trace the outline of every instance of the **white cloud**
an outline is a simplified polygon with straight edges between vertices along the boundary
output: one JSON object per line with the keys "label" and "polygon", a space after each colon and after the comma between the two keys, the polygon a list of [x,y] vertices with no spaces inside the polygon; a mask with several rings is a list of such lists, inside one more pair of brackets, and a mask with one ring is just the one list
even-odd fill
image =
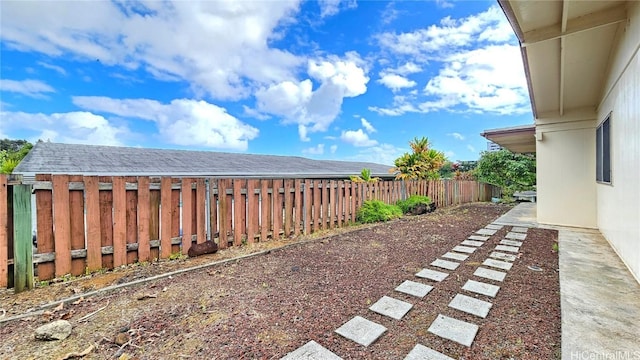
{"label": "white cloud", "polygon": [[381,72],[380,74],[381,78],[377,81],[380,83],[395,92],[404,88],[410,88],[415,86],[418,84],[414,81],[410,80],[405,77],[395,74]]}
{"label": "white cloud", "polygon": [[324,154],[324,144],[318,144],[317,146],[304,149],[302,151],[303,154],[314,155],[320,155]]}
{"label": "white cloud", "polygon": [[475,153],[476,151],[475,147],[473,147],[473,146],[469,144],[468,146],[467,144],[467,149],[470,151]]}
{"label": "white cloud", "polygon": [[465,138],[462,134],[455,132],[451,133],[446,134],[458,140],[464,140]]}
{"label": "white cloud", "polygon": [[338,145],[332,145],[331,144],[330,149],[331,154],[335,154],[338,148]]}
{"label": "white cloud", "polygon": [[370,139],[368,135],[361,129],[356,130],[350,130],[342,132],[340,137],[342,141],[350,144],[357,147],[367,147],[377,145],[377,141]]}
{"label": "white cloud", "polygon": [[9,92],[13,92],[35,98],[45,98],[45,93],[51,93],[55,91],[51,86],[41,81],[29,79],[20,81],[5,79],[0,79],[0,90]]}
{"label": "white cloud", "polygon": [[59,66],[50,64],[40,61],[37,63],[42,67],[47,69],[52,70],[60,74],[61,75],[66,76],[67,74],[66,70],[63,68]]}
{"label": "white cloud", "polygon": [[157,78],[165,80],[184,80],[190,83],[194,93],[208,94],[217,99],[236,99],[248,96],[255,85],[264,85],[294,79],[299,67],[304,65],[305,59],[285,51],[270,47],[271,40],[282,37],[280,25],[292,22],[301,5],[298,0],[276,1],[188,1],[166,2],[157,1],[139,2],[39,2],[37,6],[30,2],[14,1],[3,3],[0,36],[5,47],[22,51],[34,51],[53,57],[71,57],[100,62],[106,66],[118,66],[128,69],[142,69]]}
{"label": "white cloud", "polygon": [[361,118],[361,123],[366,132],[371,133],[378,131],[372,126],[373,125],[364,118]]}
{"label": "white cloud", "polygon": [[376,146],[368,147],[359,151],[356,155],[348,157],[347,160],[361,161],[389,165],[389,169],[393,168],[394,161],[403,154],[406,150],[402,148],[396,147],[390,144],[384,143]]}
{"label": "white cloud", "polygon": [[142,119],[152,121],[156,124],[160,135],[164,140],[172,144],[188,146],[196,145],[223,149],[244,150],[248,149],[248,141],[258,137],[258,130],[227,113],[225,109],[206,102],[187,99],[176,99],[167,104],[148,99],[116,99],[104,97],[77,96],[72,98],[74,104],[80,107],[91,111],[102,112],[128,118]]}
{"label": "white cloud", "polygon": [[0,114],[3,119],[4,126],[13,130],[26,130],[33,135],[32,140],[42,139],[56,142],[86,144],[111,145],[123,145],[120,139],[130,131],[124,126],[115,126],[111,124],[104,117],[87,112],[76,112],[45,114],[41,113],[9,112],[3,112]]}
{"label": "white cloud", "polygon": [[380,18],[383,24],[389,24],[399,17],[400,13],[395,7],[395,2],[391,1],[386,5],[380,16]]}
{"label": "white cloud", "polygon": [[298,129],[301,140],[308,139],[307,133],[326,131],[330,125],[340,113],[342,104],[345,98],[355,97],[365,93],[369,79],[366,73],[365,64],[356,53],[347,53],[343,59],[333,56],[320,60],[309,60],[307,74],[321,84],[314,90],[312,79],[307,79],[300,81],[285,81],[258,90],[256,94],[256,107],[259,112],[278,116],[282,118],[284,123],[298,124]]}
{"label": "white cloud", "polygon": [[346,9],[352,9],[357,7],[357,2],[354,0],[317,0],[320,7],[321,12],[320,16],[323,18],[334,15],[338,14],[341,10]]}
{"label": "white cloud", "polygon": [[393,70],[392,72],[398,74],[405,75],[422,72],[422,68],[418,65],[412,62],[408,62]]}

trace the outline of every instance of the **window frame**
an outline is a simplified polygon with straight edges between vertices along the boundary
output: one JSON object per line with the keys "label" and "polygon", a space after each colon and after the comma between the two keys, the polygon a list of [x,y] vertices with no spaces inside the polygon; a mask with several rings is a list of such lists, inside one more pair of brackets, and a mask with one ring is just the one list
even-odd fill
{"label": "window frame", "polygon": [[596,182],[603,184],[612,184],[611,147],[611,112],[605,118],[596,128]]}

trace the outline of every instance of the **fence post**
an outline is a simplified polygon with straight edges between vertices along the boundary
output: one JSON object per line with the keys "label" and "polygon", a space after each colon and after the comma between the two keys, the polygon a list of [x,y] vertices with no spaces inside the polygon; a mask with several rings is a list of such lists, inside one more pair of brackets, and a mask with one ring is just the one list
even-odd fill
{"label": "fence post", "polygon": [[8,225],[9,215],[8,211],[9,207],[9,203],[8,198],[10,193],[8,184],[7,183],[7,176],[0,174],[0,288],[7,287],[9,282],[9,272],[8,260],[9,256],[8,250],[9,242]]}
{"label": "fence post", "polygon": [[14,237],[14,283],[15,293],[21,292],[27,289],[33,289],[33,263],[32,238],[31,234],[32,230],[31,213],[31,185],[14,185],[13,190]]}

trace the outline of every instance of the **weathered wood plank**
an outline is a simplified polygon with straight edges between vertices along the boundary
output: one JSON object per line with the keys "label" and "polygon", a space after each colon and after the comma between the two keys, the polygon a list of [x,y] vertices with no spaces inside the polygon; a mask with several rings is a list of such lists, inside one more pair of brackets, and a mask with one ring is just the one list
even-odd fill
{"label": "weathered wood plank", "polygon": [[[113,195],[111,190],[99,190],[100,212],[100,220],[101,228],[100,232],[101,236],[101,246],[113,246]],[[102,267],[108,269],[113,269],[113,254],[102,255]],[[110,182],[112,181],[110,177],[99,177],[99,182]]]}
{"label": "weathered wood plank", "polygon": [[336,203],[337,225],[338,228],[342,227],[344,215],[344,201],[345,197],[344,188],[344,180],[338,180],[336,186]]}
{"label": "weathered wood plank", "polygon": [[245,214],[245,201],[241,193],[244,183],[244,179],[233,179],[233,191],[234,229],[233,233],[234,235],[234,246],[238,246],[242,245],[246,215]]}
{"label": "weathered wood plank", "polygon": [[321,229],[328,229],[329,213],[329,197],[327,185],[328,185],[328,180],[321,180],[320,184],[321,188]]}
{"label": "weathered wood plank", "polygon": [[301,179],[294,179],[294,219],[293,217],[294,224],[294,236],[300,235],[301,231],[302,219],[303,215],[302,202],[302,184]]}
{"label": "weathered wood plank", "polygon": [[214,241],[215,234],[218,232],[218,208],[217,185],[217,181],[213,178],[208,178],[209,196],[209,213],[210,221],[209,219],[210,229],[210,237],[211,241]]}
{"label": "weathered wood plank", "polygon": [[272,235],[272,239],[279,239],[283,226],[283,211],[284,183],[283,179],[273,180],[272,191],[272,205],[273,211],[272,215],[273,221]]}
{"label": "weathered wood plank", "polygon": [[258,231],[259,223],[259,195],[255,195],[255,190],[259,185],[259,181],[254,179],[249,179],[247,182],[247,211],[249,215],[248,218],[247,237],[248,243],[255,243],[255,236]]}
{"label": "weathered wood plank", "polygon": [[[173,238],[180,236],[180,194],[181,194],[180,187],[174,187],[175,183],[176,184],[180,185],[180,179],[176,178],[172,178],[171,181],[171,231],[170,236]],[[181,244],[171,244],[171,254],[175,254],[180,253]],[[193,220],[195,221],[195,214]],[[193,227],[195,231],[195,224]],[[193,197],[195,198],[195,194]]]}
{"label": "weathered wood plank", "polygon": [[230,230],[228,218],[228,210],[231,206],[226,195],[226,188],[227,190],[229,179],[218,179],[218,197],[219,209],[218,213],[219,221],[219,248],[224,249],[228,247],[228,234]]}
{"label": "weathered wood plank", "polygon": [[83,179],[85,188],[86,208],[87,246],[87,253],[86,264],[88,271],[94,271],[100,269],[102,266],[101,254],[100,250],[101,246],[100,239],[101,239],[99,195],[98,184],[98,178],[94,176],[88,176]]}
{"label": "weathered wood plank", "polygon": [[270,232],[270,214],[271,210],[270,203],[270,196],[268,193],[268,189],[270,185],[270,180],[262,179],[260,185],[260,193],[261,211],[260,234],[260,241],[267,241],[269,230]]}
{"label": "weathered wood plank", "polygon": [[125,178],[118,176],[112,178],[113,184],[113,188],[112,192],[113,198],[113,245],[114,249],[113,258],[113,266],[118,267],[127,264],[126,249],[126,232],[127,228],[126,223],[126,199]]}
{"label": "weathered wood plank", "polygon": [[[34,284],[33,278],[32,241],[31,196],[31,189],[30,185],[13,185],[13,213],[14,225],[13,229],[14,249],[13,259],[14,261],[14,289],[15,293],[19,293],[25,290],[32,289]],[[69,259],[69,269],[70,267],[71,259]]]}
{"label": "weathered wood plank", "polygon": [[150,255],[150,202],[149,177],[139,177],[138,180],[137,199],[138,219],[138,226],[137,230],[138,246],[137,250],[138,254],[138,260],[141,262],[147,262],[151,260]]}
{"label": "weathered wood plank", "polygon": [[161,259],[166,259],[171,256],[172,246],[171,242],[172,224],[172,180],[170,177],[162,177],[161,181],[160,222],[160,241],[161,239],[160,256]]}
{"label": "weathered wood plank", "polygon": [[7,180],[7,176],[3,174],[0,174],[0,288],[5,288],[8,284],[9,270],[8,272],[9,266],[8,262],[9,258],[8,249],[9,236],[8,231],[8,203],[7,199],[9,193]]}
{"label": "weathered wood plank", "polygon": [[192,208],[192,188],[191,190],[192,178],[182,178],[182,193],[181,191],[182,199],[182,240],[183,238],[182,247],[182,254],[186,255],[188,251],[191,246],[190,240],[193,233],[192,228],[192,215],[193,217]]}
{"label": "weathered wood plank", "polygon": [[[69,208],[70,214],[70,224],[71,250],[85,249],[85,247],[84,198],[84,191],[80,190],[75,190],[73,191],[69,191],[69,198],[70,204]],[[82,275],[85,271],[86,265],[84,259],[72,259],[71,266],[71,274],[75,276]],[[68,179],[71,181],[82,181],[82,176],[78,175],[73,175]]]}
{"label": "weathered wood plank", "polygon": [[[138,243],[137,230],[138,230],[137,205],[137,190],[127,190],[125,186],[126,200],[126,243],[129,244]],[[138,256],[137,251],[126,251],[126,258],[127,264],[132,264],[138,262]],[[125,182],[137,183],[137,177],[126,177]]]}
{"label": "weathered wood plank", "polygon": [[[151,190],[150,186],[150,191],[149,198],[150,196],[149,221],[149,235],[150,239],[160,239],[160,214],[161,194],[161,190]],[[150,247],[150,261],[154,260],[159,259],[159,247]]]}
{"label": "weathered wood plank", "polygon": [[202,243],[207,240],[206,235],[207,222],[206,219],[206,195],[205,178],[198,178],[196,182],[196,218],[197,222],[196,231],[197,238],[196,243]]}
{"label": "weathered wood plank", "polygon": [[316,232],[321,229],[321,200],[322,184],[321,180],[314,180],[313,183],[313,231]]}
{"label": "weathered wood plank", "polygon": [[[54,243],[53,224],[53,193],[51,189],[49,190],[35,190],[36,197],[37,235],[37,253],[45,253],[55,251]],[[53,279],[55,275],[55,264],[52,263],[38,265],[38,276],[39,280],[46,280]],[[44,180],[51,181],[51,175],[43,174],[37,174],[35,180]]]}
{"label": "weathered wood plank", "polygon": [[68,175],[52,175],[54,207],[54,229],[55,251],[57,255],[55,263],[55,276],[62,276],[71,273],[71,258],[70,253],[71,249],[70,234],[69,192],[68,185]]}
{"label": "weathered wood plank", "polygon": [[285,179],[284,182],[284,215],[283,234],[286,239],[291,235],[292,221],[294,216],[293,211],[293,194],[290,190],[294,189],[294,184],[292,179]]}

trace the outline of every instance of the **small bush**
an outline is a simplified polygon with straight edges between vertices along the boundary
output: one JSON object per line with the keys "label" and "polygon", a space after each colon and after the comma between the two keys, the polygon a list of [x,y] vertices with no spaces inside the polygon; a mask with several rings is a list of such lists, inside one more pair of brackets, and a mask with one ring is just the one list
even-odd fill
{"label": "small bush", "polygon": [[413,212],[414,208],[419,205],[427,205],[431,204],[431,200],[428,196],[412,195],[408,199],[404,200],[400,200],[396,202],[396,205],[403,211],[401,212],[405,214]]}
{"label": "small bush", "polygon": [[370,200],[364,202],[362,206],[357,213],[357,221],[364,223],[371,223],[391,220],[392,219],[402,217],[402,211],[397,205],[390,205],[378,200]]}

